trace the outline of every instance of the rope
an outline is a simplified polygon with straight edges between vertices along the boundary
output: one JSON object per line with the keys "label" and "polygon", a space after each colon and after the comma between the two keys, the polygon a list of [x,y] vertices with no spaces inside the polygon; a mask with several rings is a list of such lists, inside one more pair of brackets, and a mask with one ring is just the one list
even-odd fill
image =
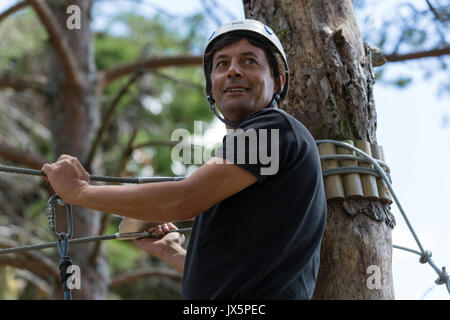
{"label": "rope", "polygon": [[61,258],[59,262],[60,279],[63,289],[64,296],[64,300],[72,300],[71,291],[68,286],[67,281],[71,274],[67,273],[67,268],[72,265],[72,261],[68,254],[68,235],[65,233],[61,233],[62,239],[60,237],[57,241],[58,249],[60,253]]}

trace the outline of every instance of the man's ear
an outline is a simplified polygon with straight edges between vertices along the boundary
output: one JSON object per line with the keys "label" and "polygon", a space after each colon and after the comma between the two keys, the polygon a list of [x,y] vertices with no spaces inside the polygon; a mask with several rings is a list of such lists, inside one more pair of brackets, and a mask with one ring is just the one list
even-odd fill
{"label": "man's ear", "polygon": [[280,83],[281,85],[279,89],[279,92],[282,92],[284,88],[284,86],[286,82],[286,74],[284,73],[280,75]]}
{"label": "man's ear", "polygon": [[285,75],[284,73],[279,75],[279,81],[275,81],[275,93],[281,93],[283,89],[286,82],[286,73]]}

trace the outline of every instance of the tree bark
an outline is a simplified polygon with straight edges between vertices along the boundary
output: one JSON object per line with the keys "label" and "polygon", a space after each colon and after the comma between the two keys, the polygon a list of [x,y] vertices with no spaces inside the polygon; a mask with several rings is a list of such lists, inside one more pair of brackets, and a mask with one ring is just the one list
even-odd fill
{"label": "tree bark", "polygon": [[[373,94],[374,74],[371,62],[371,50],[363,42],[354,17],[352,2],[348,0],[327,1],[323,0],[305,0],[291,1],[271,0],[255,1],[243,0],[246,17],[258,20],[270,26],[279,37],[287,54],[290,72],[290,87],[288,95],[281,107],[302,122],[316,139],[353,140],[365,140],[376,144],[376,112]],[[348,200],[328,203],[327,224],[321,250],[321,264],[313,299],[394,299],[391,262],[392,258],[391,230],[395,223],[387,205],[376,200]],[[377,266],[381,272],[382,287],[378,289],[368,285],[371,266]]]}
{"label": "tree bark", "polygon": [[[48,3],[57,21],[62,35],[68,43],[71,57],[73,57],[78,68],[75,72],[81,77],[81,81],[72,81],[73,76],[65,74],[62,70],[67,70],[62,66],[65,62],[61,60],[61,54],[52,49],[50,57],[52,61],[47,91],[50,111],[49,116],[53,142],[53,149],[57,158],[62,154],[69,154],[78,158],[82,163],[86,162],[93,139],[99,125],[100,114],[99,83],[94,58],[94,52],[90,27],[90,8],[92,0],[80,0],[58,1],[53,0]],[[94,261],[88,260],[94,244],[73,246],[69,252],[74,264],[79,266],[81,271],[81,290],[73,290],[73,299],[105,299],[107,296],[110,279],[106,258],[104,252]],[[98,233],[100,215],[91,213],[89,209],[80,207],[74,207],[74,237],[84,237]],[[66,21],[69,16],[66,12],[68,5],[78,5],[81,10],[81,29],[69,30],[66,26]],[[93,167],[91,174],[99,174],[98,168]],[[65,220],[62,216],[58,221],[64,222]]]}

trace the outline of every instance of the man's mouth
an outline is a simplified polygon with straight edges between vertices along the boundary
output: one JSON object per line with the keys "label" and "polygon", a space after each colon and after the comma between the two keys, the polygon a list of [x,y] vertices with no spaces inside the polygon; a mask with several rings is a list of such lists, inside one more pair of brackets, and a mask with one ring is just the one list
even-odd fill
{"label": "man's mouth", "polygon": [[232,87],[234,88],[229,88],[224,91],[225,93],[242,92],[246,92],[250,90],[248,88],[240,87]]}

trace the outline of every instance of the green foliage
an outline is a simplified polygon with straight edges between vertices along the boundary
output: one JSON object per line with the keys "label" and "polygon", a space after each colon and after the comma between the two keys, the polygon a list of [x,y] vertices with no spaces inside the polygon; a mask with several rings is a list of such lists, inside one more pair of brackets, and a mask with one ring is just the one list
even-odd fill
{"label": "green foliage", "polygon": [[[170,141],[172,131],[181,127],[193,132],[194,121],[203,121],[210,122],[213,118],[202,89],[204,82],[201,68],[186,68],[167,68],[154,74],[148,73],[137,81],[120,101],[116,111],[114,123],[103,146],[108,155],[104,163],[108,172],[114,173],[119,165],[121,152],[129,141],[130,135],[134,127],[139,130],[133,145],[141,143],[155,141]],[[198,49],[203,38],[198,35],[198,27],[204,23],[201,15],[196,15],[186,18],[185,26],[179,30],[175,29],[175,25],[165,21],[163,17],[157,15],[152,18],[147,18],[126,12],[111,19],[107,29],[112,29],[113,25],[119,23],[125,26],[124,34],[117,36],[106,31],[99,33],[95,40],[96,50],[96,61],[98,69],[102,70],[149,56],[154,57],[188,54]],[[156,146],[143,152],[151,155],[151,160],[140,162],[136,157],[132,157],[127,167],[127,175],[138,175],[147,166],[152,165],[154,174],[161,175],[174,175],[171,169],[171,148],[167,146]],[[102,102],[104,111],[110,105],[128,79],[123,79],[107,87]]]}
{"label": "green foliage", "polygon": [[25,71],[26,67],[30,67],[31,61],[37,55],[41,55],[45,47],[45,42],[47,35],[41,24],[33,11],[28,9],[18,13],[1,22],[0,33],[0,42],[2,43],[0,53],[0,72],[13,69],[18,73]]}
{"label": "green foliage", "polygon": [[39,218],[39,216],[43,216],[44,211],[45,212],[47,204],[46,200],[42,198],[38,198],[33,202],[28,205],[25,211],[27,216],[31,218]]}
{"label": "green foliage", "polygon": [[110,68],[116,67],[120,64],[128,63],[132,62],[137,59],[142,48],[138,48],[134,42],[127,38],[115,37],[110,36],[106,34],[98,34],[95,40],[95,60],[98,70],[104,70]]}
{"label": "green foliage", "polygon": [[411,77],[400,77],[402,78],[398,78],[395,82],[396,85],[401,88],[405,88],[407,86],[411,83],[412,79]]}
{"label": "green foliage", "polygon": [[[129,241],[108,241],[106,244],[106,250],[109,262],[110,272],[113,274],[124,272],[135,269],[136,264],[147,256],[147,254],[141,250],[132,245]],[[118,231],[111,227],[110,227],[107,232],[114,233]]]}

